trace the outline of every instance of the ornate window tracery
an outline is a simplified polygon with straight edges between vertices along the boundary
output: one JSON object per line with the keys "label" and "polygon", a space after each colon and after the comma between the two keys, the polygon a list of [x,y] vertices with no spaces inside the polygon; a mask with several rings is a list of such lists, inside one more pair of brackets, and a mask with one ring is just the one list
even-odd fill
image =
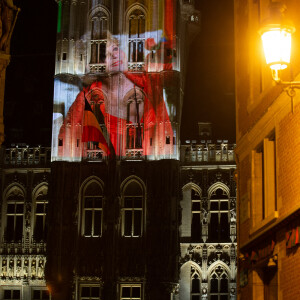
{"label": "ornate window tracery", "polygon": [[91,181],[85,188],[83,192],[82,211],[82,232],[85,237],[98,237],[102,235],[102,230],[103,208],[103,193],[101,185],[95,181]]}
{"label": "ornate window tracery", "polygon": [[90,72],[105,72],[106,68],[107,44],[109,25],[109,17],[107,13],[100,8],[91,16],[91,44],[90,67]]}
{"label": "ornate window tracery", "polygon": [[226,271],[223,267],[219,265],[214,268],[210,274],[209,280],[210,292],[210,300],[228,300],[229,291],[228,284],[228,275]]}
{"label": "ornate window tracery", "polygon": [[199,272],[196,268],[192,266],[191,269],[191,300],[200,300],[201,298],[201,277]]}
{"label": "ornate window tracery", "polygon": [[[140,9],[136,9],[129,15],[128,22],[129,37],[128,42],[128,56],[129,70],[141,70],[143,67],[145,53],[145,43],[146,21],[146,17],[144,12]],[[139,62],[141,64],[135,64]]]}

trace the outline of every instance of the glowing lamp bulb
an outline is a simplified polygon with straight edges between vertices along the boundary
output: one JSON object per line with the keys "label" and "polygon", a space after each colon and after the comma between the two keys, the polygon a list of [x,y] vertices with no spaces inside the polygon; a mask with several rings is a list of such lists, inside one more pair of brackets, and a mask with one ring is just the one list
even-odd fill
{"label": "glowing lamp bulb", "polygon": [[266,30],[261,30],[261,35],[266,62],[272,70],[282,70],[286,68],[290,62],[291,46],[291,34],[293,30],[286,28],[275,27],[273,28],[269,28]]}

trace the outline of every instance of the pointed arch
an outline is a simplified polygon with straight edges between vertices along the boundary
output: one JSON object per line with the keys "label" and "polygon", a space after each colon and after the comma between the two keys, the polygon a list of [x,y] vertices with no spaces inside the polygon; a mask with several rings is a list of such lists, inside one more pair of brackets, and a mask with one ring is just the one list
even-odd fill
{"label": "pointed arch", "polygon": [[230,271],[227,265],[221,261],[217,261],[211,265],[208,269],[208,273],[209,275],[208,279],[209,291],[210,296],[214,296],[216,299],[221,300],[224,296],[228,297],[229,293],[229,289]]}
{"label": "pointed arch", "polygon": [[144,65],[145,51],[145,44],[147,29],[147,10],[143,5],[139,4],[134,4],[128,8],[126,12],[126,31],[128,34],[128,70],[133,71],[138,71],[142,70]]}
{"label": "pointed arch", "polygon": [[127,237],[141,237],[145,228],[145,185],[143,181],[139,177],[132,175],[124,180],[121,185],[121,202],[122,230],[122,236]]}
{"label": "pointed arch", "polygon": [[215,191],[216,193],[216,190],[221,189],[225,192],[228,198],[230,198],[230,190],[228,186],[221,182],[217,182],[213,184],[208,188],[208,198],[209,200],[212,196]]}
{"label": "pointed arch", "polygon": [[182,236],[190,236],[193,242],[202,242],[202,221],[203,217],[202,204],[202,191],[200,187],[192,182],[188,182],[190,183],[185,184],[182,189],[183,193],[183,198],[181,202],[182,212],[182,221],[181,232]]}
{"label": "pointed arch", "polygon": [[102,235],[103,215],[103,195],[104,185],[101,179],[96,176],[90,176],[84,180],[80,188],[79,214],[80,218],[79,225],[81,229],[81,235],[87,237],[99,237]]}
{"label": "pointed arch", "polygon": [[111,26],[111,20],[112,20],[110,11],[106,7],[102,5],[98,5],[90,11],[90,30],[91,34],[90,43],[90,71],[94,73],[105,72],[106,70],[107,45]]}
{"label": "pointed arch", "polygon": [[35,187],[32,192],[32,216],[31,221],[33,225],[33,236],[34,240],[39,242],[42,241],[46,242],[47,232],[47,226],[46,219],[48,204],[48,183],[46,182],[42,182]]}
{"label": "pointed arch", "polygon": [[208,196],[209,202],[208,200],[209,216],[209,240],[212,242],[226,242],[230,241],[229,214],[229,205],[230,191],[228,186],[221,182],[217,182],[209,187],[208,192]]}
{"label": "pointed arch", "polygon": [[12,241],[17,242],[21,241],[23,237],[24,225],[25,203],[25,199],[26,193],[25,189],[21,184],[17,183],[12,183],[4,190],[3,194],[4,204],[2,208],[3,210],[3,214],[5,217],[2,222],[2,228],[5,228],[2,232],[6,241],[10,242]]}

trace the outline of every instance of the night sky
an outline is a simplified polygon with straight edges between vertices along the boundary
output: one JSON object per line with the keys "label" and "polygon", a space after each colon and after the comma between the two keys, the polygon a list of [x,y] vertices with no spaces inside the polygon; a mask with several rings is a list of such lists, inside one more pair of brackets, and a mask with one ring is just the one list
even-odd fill
{"label": "night sky", "polygon": [[[51,146],[51,129],[52,111],[54,66],[55,60],[57,5],[54,0],[15,0],[14,4],[21,8],[11,42],[11,61],[7,69],[4,111],[5,135],[5,144],[9,146],[14,143],[24,143],[32,146],[39,145]],[[183,109],[181,133],[181,140],[197,137],[197,121],[209,121],[213,123],[213,137],[235,141],[234,81],[234,55],[233,32],[233,0],[195,0],[197,6],[201,11],[201,29],[192,44],[188,57],[187,71]]]}

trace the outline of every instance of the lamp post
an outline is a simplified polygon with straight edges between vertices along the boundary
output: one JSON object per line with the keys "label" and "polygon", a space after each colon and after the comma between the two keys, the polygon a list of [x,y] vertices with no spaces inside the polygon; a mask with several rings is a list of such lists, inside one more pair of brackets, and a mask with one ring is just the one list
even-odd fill
{"label": "lamp post", "polygon": [[287,68],[290,63],[291,49],[292,39],[292,35],[295,31],[295,27],[283,16],[286,10],[285,6],[278,2],[273,2],[270,6],[270,18],[265,21],[259,31],[262,41],[266,62],[269,66],[272,72],[272,77],[275,82],[286,87],[287,93],[291,96],[295,95],[294,88],[300,88],[300,82],[288,82],[280,80],[279,72]]}

